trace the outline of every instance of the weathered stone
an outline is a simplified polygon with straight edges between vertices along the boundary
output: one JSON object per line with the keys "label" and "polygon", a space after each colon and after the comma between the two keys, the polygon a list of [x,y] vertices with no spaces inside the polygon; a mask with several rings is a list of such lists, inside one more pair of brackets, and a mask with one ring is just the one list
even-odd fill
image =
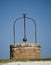
{"label": "weathered stone", "polygon": [[11,59],[24,58],[33,58],[31,59],[36,58],[41,58],[40,49],[40,45],[38,44],[18,44],[14,45],[10,45],[10,57]]}

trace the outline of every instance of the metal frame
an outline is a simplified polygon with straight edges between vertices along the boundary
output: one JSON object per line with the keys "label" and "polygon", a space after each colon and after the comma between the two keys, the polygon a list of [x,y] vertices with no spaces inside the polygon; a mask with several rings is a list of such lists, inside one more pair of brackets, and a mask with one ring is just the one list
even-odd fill
{"label": "metal frame", "polygon": [[[34,19],[27,17],[24,13],[23,17],[21,17],[15,20],[13,24],[13,31],[14,41],[14,45],[16,43],[15,40],[16,42],[15,37],[15,25],[17,21],[23,18],[24,18],[24,38],[26,38],[26,30],[25,19],[26,18],[31,20],[32,22],[33,20],[35,32],[35,43],[37,43],[37,36],[36,27],[36,23]],[[26,39],[25,43],[27,40],[28,39]]]}

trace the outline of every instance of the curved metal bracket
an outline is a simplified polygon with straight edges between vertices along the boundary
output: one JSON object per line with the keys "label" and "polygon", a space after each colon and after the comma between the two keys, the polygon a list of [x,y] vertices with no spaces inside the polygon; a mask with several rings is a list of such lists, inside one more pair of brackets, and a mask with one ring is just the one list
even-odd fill
{"label": "curved metal bracket", "polygon": [[14,45],[15,43],[15,25],[17,21],[23,18],[24,18],[24,36],[23,41],[26,42],[27,41],[26,34],[26,27],[25,18],[30,19],[32,22],[33,20],[35,32],[35,43],[37,43],[37,38],[36,27],[36,23],[34,19],[30,18],[25,16],[25,13],[24,16],[25,17],[21,17],[15,20],[13,25],[13,29],[14,41]]}

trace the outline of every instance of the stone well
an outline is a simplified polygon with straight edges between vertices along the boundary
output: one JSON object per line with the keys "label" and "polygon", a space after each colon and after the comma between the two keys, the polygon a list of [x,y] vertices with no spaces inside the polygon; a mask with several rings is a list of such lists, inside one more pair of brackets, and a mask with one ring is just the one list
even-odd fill
{"label": "stone well", "polygon": [[40,49],[40,45],[38,44],[31,44],[33,43],[25,44],[24,43],[20,44],[10,45],[10,59],[16,59],[20,58],[33,59],[40,59],[41,58]]}

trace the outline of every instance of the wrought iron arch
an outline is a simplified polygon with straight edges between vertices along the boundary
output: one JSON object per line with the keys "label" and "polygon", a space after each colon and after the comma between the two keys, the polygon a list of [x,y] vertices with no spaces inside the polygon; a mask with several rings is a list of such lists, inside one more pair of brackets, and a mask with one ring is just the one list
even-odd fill
{"label": "wrought iron arch", "polygon": [[26,14],[24,14],[23,17],[21,17],[15,20],[13,24],[13,30],[14,42],[15,45],[15,25],[17,21],[23,18],[24,18],[24,36],[23,41],[26,42],[27,41],[26,34],[26,27],[25,18],[30,19],[32,22],[33,20],[35,32],[35,43],[37,43],[37,36],[36,27],[36,23],[34,19],[27,17],[26,18]]}

